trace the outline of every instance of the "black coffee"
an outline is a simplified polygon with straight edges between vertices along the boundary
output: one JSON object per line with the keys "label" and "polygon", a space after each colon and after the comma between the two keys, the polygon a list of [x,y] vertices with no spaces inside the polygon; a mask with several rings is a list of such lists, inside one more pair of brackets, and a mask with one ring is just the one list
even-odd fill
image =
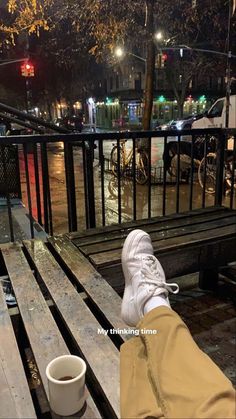
{"label": "black coffee", "polygon": [[69,376],[65,376],[60,378],[59,377],[59,381],[67,381],[72,379],[75,377]]}

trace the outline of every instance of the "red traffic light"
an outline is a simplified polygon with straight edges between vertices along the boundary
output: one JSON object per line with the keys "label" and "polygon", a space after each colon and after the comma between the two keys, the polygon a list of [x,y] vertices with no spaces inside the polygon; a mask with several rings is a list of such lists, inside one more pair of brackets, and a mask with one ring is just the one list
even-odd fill
{"label": "red traffic light", "polygon": [[160,68],[161,68],[165,67],[168,59],[168,55],[166,53],[162,53],[161,55],[160,53]]}
{"label": "red traffic light", "polygon": [[21,65],[21,75],[24,77],[33,77],[34,75],[34,65],[32,63],[26,62]]}
{"label": "red traffic light", "polygon": [[167,61],[168,57],[169,56],[165,53],[163,54],[162,55],[162,59],[164,62]]}

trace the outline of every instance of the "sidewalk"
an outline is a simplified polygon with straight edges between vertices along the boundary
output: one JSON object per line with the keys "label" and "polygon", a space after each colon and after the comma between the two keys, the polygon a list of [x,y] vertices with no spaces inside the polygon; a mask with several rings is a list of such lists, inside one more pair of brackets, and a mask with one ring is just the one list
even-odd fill
{"label": "sidewalk", "polygon": [[195,340],[199,346],[220,368],[236,387],[236,353],[235,349],[236,339],[236,282],[233,290],[229,285],[220,283],[217,294],[201,290],[198,288],[182,291],[176,296],[171,296],[171,303],[172,307],[183,319],[189,328]]}

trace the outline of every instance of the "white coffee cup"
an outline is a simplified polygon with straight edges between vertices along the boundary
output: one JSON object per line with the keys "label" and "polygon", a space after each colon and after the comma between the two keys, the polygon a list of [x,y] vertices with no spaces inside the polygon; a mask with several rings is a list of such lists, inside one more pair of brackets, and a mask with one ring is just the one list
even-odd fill
{"label": "white coffee cup", "polygon": [[82,358],[72,355],[63,355],[52,360],[48,365],[46,369],[46,375],[48,380],[49,394],[49,401],[51,409],[58,415],[73,415],[82,409],[85,401],[85,382],[86,364]]}

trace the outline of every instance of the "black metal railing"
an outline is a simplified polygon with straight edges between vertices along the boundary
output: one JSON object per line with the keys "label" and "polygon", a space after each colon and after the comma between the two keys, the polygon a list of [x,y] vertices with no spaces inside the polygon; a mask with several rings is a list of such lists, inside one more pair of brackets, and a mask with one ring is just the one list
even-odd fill
{"label": "black metal railing", "polygon": [[[17,182],[21,184],[21,191],[23,202],[28,207],[31,238],[35,233],[35,220],[39,223],[47,233],[73,231],[127,221],[190,210],[207,206],[223,204],[232,208],[236,207],[235,200],[236,176],[236,130],[209,129],[203,130],[104,133],[96,134],[63,134],[5,137],[0,137],[0,154],[2,161],[4,190],[0,192],[6,199],[6,205],[9,216],[10,238],[14,241],[12,205],[12,180],[5,161],[6,151],[9,147],[14,148],[17,157],[18,177]],[[54,215],[60,207],[60,214]],[[58,228],[62,223],[63,229]]]}

